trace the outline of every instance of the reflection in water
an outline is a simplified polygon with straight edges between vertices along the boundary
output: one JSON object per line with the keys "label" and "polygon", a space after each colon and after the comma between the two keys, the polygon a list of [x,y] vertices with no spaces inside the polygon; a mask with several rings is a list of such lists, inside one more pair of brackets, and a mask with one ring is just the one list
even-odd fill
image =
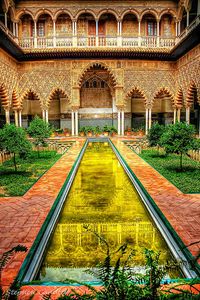
{"label": "reflection in water", "polygon": [[161,251],[161,263],[167,260],[171,257],[166,245],[142,204],[136,191],[112,150],[108,143],[89,143],[77,173],[50,244],[39,275],[40,280],[47,281],[58,281],[67,278],[73,278],[79,280],[93,280],[90,276],[82,272],[85,268],[91,267],[95,267],[99,262],[104,260],[106,252],[105,247],[94,234],[85,230],[84,225],[89,225],[92,230],[96,232],[107,240],[113,252],[121,245],[126,242],[137,251],[134,260],[134,266],[141,267],[144,265],[144,259],[143,252],[145,248]]}

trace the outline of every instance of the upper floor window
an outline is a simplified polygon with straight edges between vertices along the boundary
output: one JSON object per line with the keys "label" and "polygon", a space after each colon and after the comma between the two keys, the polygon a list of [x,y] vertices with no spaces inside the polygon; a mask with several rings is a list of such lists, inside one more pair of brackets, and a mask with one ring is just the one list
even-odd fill
{"label": "upper floor window", "polygon": [[38,22],[38,36],[41,37],[45,36],[45,23],[43,22]]}
{"label": "upper floor window", "polygon": [[152,21],[154,20],[150,21],[147,21],[147,35],[150,36],[156,36],[157,34],[157,25],[156,21]]}

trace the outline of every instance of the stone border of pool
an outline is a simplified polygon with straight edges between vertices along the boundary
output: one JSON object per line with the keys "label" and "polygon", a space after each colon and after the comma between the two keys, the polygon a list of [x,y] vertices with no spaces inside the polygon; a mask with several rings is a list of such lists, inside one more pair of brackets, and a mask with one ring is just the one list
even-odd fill
{"label": "stone border of pool", "polygon": [[[123,167],[130,178],[132,182],[136,183],[136,187],[137,191],[142,197],[147,199],[147,201],[143,200],[151,215],[156,213],[156,222],[154,218],[153,219],[156,224],[162,235],[167,236],[168,236],[168,245],[170,249],[173,253],[176,258],[183,259],[187,261],[191,260],[192,256],[186,247],[180,256],[181,251],[179,250],[185,246],[165,217],[149,194],[141,183],[129,167],[127,163],[114,145],[108,137],[103,139],[87,139],[80,152],[68,175],[66,180],[55,201],[31,248],[23,264],[17,277],[18,281],[23,281],[25,285],[30,282],[33,278],[40,265],[45,248],[46,245],[57,218],[54,216],[58,216],[61,210],[63,202],[70,188],[83,155],[89,141],[109,141],[111,146]],[[183,264],[183,270],[187,278],[195,277],[196,275],[193,271],[189,271],[188,267]],[[150,210],[147,204],[148,202],[152,205]],[[37,251],[38,245],[42,240],[42,242],[39,246],[39,252]],[[200,273],[198,267],[196,271],[199,276]],[[161,223],[166,223],[167,225],[165,228],[164,224],[160,226]],[[53,285],[57,285],[60,283],[54,282]],[[167,235],[165,233],[167,227]],[[45,283],[41,284],[45,286]]]}
{"label": "stone border of pool", "polygon": [[[137,191],[143,201],[151,217],[167,244],[170,250],[177,261],[182,261],[187,264],[194,258],[190,252],[185,246],[183,242],[178,235],[164,215],[153,199],[144,187],[140,180],[137,177],[131,169],[126,161],[111,140],[110,141],[112,147],[120,162]],[[183,265],[183,271],[186,276],[187,272],[189,274],[185,277],[193,277],[200,276],[200,267],[196,262],[195,267],[195,272],[188,270],[189,264],[187,267]]]}

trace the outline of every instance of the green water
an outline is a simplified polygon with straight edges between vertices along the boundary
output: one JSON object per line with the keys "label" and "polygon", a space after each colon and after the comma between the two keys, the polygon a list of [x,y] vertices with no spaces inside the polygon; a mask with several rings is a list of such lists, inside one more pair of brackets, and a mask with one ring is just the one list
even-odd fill
{"label": "green water", "polygon": [[[84,273],[85,268],[95,267],[99,262],[104,260],[106,253],[105,245],[101,243],[95,234],[85,229],[85,225],[89,225],[89,228],[105,238],[110,246],[111,251],[115,252],[123,243],[128,243],[130,249],[135,249],[136,254],[131,265],[142,271],[144,264],[144,248],[152,249],[157,251],[161,251],[161,264],[172,258],[163,239],[151,219],[143,205],[136,191],[108,143],[104,142],[100,143],[94,143],[89,143],[64,206],[58,223],[50,243],[39,274],[39,279],[43,281],[61,281],[67,278],[90,281],[95,279]],[[114,256],[113,261],[117,258]]]}

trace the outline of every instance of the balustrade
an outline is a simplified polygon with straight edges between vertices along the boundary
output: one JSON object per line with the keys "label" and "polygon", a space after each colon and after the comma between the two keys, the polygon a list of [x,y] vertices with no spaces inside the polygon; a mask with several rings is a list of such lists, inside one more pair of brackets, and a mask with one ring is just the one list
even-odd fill
{"label": "balustrade", "polygon": [[199,25],[200,21],[200,16],[198,16],[177,38],[173,37],[151,36],[136,36],[132,37],[126,36],[89,36],[65,36],[43,37],[39,37],[35,38],[31,37],[20,38],[16,38],[8,28],[0,21],[0,29],[6,33],[9,37],[19,44],[19,46],[25,49],[38,48],[51,48],[58,47],[56,48],[73,47],[129,47],[158,48],[172,48],[183,39],[194,29]]}

